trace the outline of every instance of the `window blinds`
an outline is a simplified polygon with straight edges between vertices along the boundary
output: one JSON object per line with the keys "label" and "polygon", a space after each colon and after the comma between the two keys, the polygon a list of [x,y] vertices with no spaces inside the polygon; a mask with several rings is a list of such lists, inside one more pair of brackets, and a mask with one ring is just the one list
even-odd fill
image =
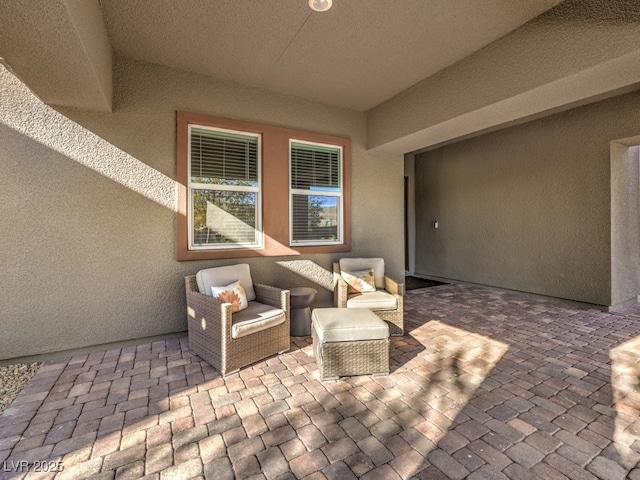
{"label": "window blinds", "polygon": [[190,144],[191,150],[191,181],[197,183],[223,183],[251,185],[258,185],[258,137],[198,128],[192,128]]}
{"label": "window blinds", "polygon": [[341,151],[339,147],[297,142],[291,142],[290,152],[291,170],[291,238],[292,244],[313,244],[332,243],[340,240],[341,232]]}
{"label": "window blinds", "polygon": [[340,191],[340,150],[335,148],[328,148],[316,145],[310,145],[298,143],[291,143],[291,188],[305,190],[319,190]]}

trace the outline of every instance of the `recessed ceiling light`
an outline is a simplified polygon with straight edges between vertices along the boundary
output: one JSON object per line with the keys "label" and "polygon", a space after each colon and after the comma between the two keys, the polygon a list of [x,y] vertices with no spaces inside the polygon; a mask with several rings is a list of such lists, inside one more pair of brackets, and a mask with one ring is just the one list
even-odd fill
{"label": "recessed ceiling light", "polygon": [[328,10],[331,8],[332,4],[332,0],[308,0],[309,7],[315,11],[319,12],[323,12]]}

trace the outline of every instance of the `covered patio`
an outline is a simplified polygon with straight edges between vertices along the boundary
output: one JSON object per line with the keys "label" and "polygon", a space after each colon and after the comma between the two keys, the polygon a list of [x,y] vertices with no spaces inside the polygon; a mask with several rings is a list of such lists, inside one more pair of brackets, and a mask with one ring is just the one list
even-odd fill
{"label": "covered patio", "polygon": [[[153,0],[24,0],[0,3],[0,285],[0,365],[48,359],[0,418],[0,478],[213,478],[301,478],[640,479],[640,135],[640,8],[630,0],[336,1],[329,12],[310,10],[308,0]],[[453,282],[405,294],[405,333],[391,340],[391,374],[320,382],[309,338],[292,338],[290,351],[224,376],[192,353],[188,346],[184,278],[211,267],[248,263],[254,283],[317,289],[312,309],[334,306],[332,264],[344,257],[384,258],[386,274],[398,279],[409,273]],[[194,154],[194,131],[202,143],[242,139],[251,155]],[[296,167],[302,172],[332,172],[313,181],[293,180]],[[318,165],[303,162],[308,154],[326,154]]]}
{"label": "covered patio", "polygon": [[[186,336],[46,362],[0,419],[0,458],[4,467],[0,478],[213,478],[331,478],[610,479],[640,479],[640,433],[638,387],[639,369],[640,305],[614,314],[573,303],[460,283],[408,291],[406,298],[406,334],[391,341],[391,375],[351,377],[325,383],[319,381],[309,338],[292,339],[291,352],[270,358],[224,378],[190,352]],[[49,474],[21,471],[26,461],[59,464],[64,470]]]}

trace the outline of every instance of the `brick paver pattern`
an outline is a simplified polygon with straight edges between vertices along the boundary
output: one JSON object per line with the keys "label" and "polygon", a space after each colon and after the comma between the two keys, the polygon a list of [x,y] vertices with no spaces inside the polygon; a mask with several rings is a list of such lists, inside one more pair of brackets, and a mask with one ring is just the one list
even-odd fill
{"label": "brick paver pattern", "polygon": [[0,478],[191,479],[363,478],[368,479],[640,479],[640,325],[640,305],[613,314],[571,303],[456,283],[406,293],[406,336],[392,338],[390,376],[352,376],[331,382],[320,382],[309,338],[292,338],[291,352],[262,361],[224,378],[190,351],[185,337],[46,362],[0,419]]}

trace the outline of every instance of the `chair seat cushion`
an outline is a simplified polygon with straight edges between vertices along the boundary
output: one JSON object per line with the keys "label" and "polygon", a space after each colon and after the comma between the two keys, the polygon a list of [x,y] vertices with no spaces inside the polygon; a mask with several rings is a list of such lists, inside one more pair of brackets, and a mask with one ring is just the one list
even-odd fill
{"label": "chair seat cushion", "polygon": [[389,338],[389,332],[388,325],[368,309],[318,308],[313,310],[312,317],[312,323],[319,342],[340,342],[385,339]]}
{"label": "chair seat cushion", "polygon": [[232,319],[233,323],[232,328],[232,338],[240,338],[284,323],[285,319],[284,311],[278,308],[253,301],[249,303],[247,308],[237,313],[233,314]]}
{"label": "chair seat cushion", "polygon": [[350,295],[347,300],[347,308],[367,308],[375,311],[386,310],[393,310],[397,309],[397,300],[395,296],[384,290],[378,290],[374,292],[367,292],[359,294]]}

